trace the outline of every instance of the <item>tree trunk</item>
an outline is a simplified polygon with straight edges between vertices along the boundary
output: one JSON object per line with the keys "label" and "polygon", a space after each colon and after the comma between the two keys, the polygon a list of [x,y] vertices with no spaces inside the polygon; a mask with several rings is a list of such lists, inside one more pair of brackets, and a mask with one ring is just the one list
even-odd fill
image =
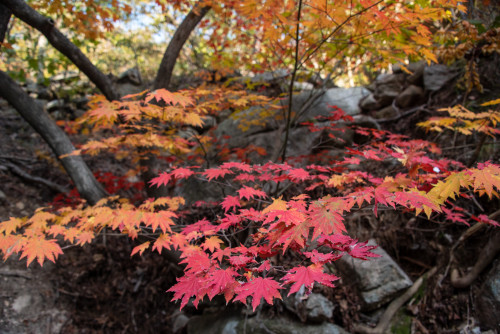
{"label": "tree trunk", "polygon": [[3,4],[17,17],[29,25],[40,31],[46,37],[50,44],[73,62],[97,87],[106,97],[109,100],[115,100],[119,98],[111,79],[105,75],[98,69],[92,63],[78,48],[55,27],[52,19],[43,16],[33,9],[22,0],[2,0]]}
{"label": "tree trunk", "polygon": [[2,43],[3,42],[8,28],[8,24],[12,13],[9,9],[2,4],[0,4],[0,43]]}
{"label": "tree trunk", "polygon": [[168,88],[171,80],[173,70],[180,51],[192,32],[205,15],[207,14],[211,7],[207,6],[200,8],[196,5],[187,15],[176,30],[173,37],[166,50],[162,60],[154,82],[153,89]]}
{"label": "tree trunk", "polygon": [[87,200],[90,204],[94,204],[101,199],[108,195],[102,186],[96,179],[81,156],[69,156],[61,158],[62,155],[71,154],[75,149],[65,132],[57,126],[40,104],[32,98],[4,72],[0,71],[0,96],[8,101],[21,115],[42,137],[48,144],[61,163],[74,183],[81,196]]}

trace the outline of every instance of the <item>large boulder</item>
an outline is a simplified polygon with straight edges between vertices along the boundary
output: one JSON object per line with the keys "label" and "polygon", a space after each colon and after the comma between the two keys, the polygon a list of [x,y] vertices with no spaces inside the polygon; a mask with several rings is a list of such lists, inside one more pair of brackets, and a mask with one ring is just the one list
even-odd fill
{"label": "large boulder", "polygon": [[[353,88],[331,88],[323,92],[318,90],[311,90],[303,92],[294,96],[292,101],[293,105],[293,109],[296,113],[302,111],[303,113],[299,120],[300,121],[312,120],[316,117],[321,116],[327,117],[331,115],[332,106],[335,106],[341,109],[348,115],[354,116],[360,113],[359,103],[361,99],[370,94],[370,91],[363,87],[355,87]],[[306,102],[309,107],[305,108],[307,110],[302,110]]]}
{"label": "large boulder", "polygon": [[427,67],[425,67],[423,75],[424,88],[428,91],[435,91],[439,90],[447,84],[454,80],[459,74],[459,70],[451,68],[445,65],[437,64]]}
{"label": "large boulder", "polygon": [[413,106],[423,103],[425,96],[423,88],[414,85],[410,85],[402,92],[398,95],[396,99],[396,103],[399,107],[403,108],[407,108]]}
{"label": "large boulder", "polygon": [[[350,281],[358,292],[361,298],[363,310],[372,310],[377,308],[390,301],[412,285],[412,281],[390,256],[380,246],[372,252],[381,255],[381,257],[368,260],[367,261],[353,258],[348,255],[344,255],[340,260],[336,261],[337,267],[344,273],[344,277],[350,277]],[[370,239],[369,244],[374,245],[375,241]]]}

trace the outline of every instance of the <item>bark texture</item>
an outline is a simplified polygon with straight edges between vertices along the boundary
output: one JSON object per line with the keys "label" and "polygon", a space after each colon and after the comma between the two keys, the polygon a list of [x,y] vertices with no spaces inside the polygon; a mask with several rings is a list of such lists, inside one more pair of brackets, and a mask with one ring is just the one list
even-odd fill
{"label": "bark texture", "polygon": [[0,42],[1,44],[4,40],[7,30],[9,21],[12,14],[10,10],[2,4],[0,2]]}
{"label": "bark texture", "polygon": [[171,80],[173,70],[180,51],[192,32],[205,15],[207,14],[211,7],[207,6],[200,8],[196,5],[187,15],[177,29],[165,52],[155,79],[153,87],[154,90],[162,88],[168,88]]}
{"label": "bark texture", "polygon": [[38,30],[46,37],[50,44],[73,62],[97,87],[106,97],[109,100],[115,100],[119,97],[114,87],[112,80],[95,67],[89,59],[67,38],[56,28],[52,19],[43,16],[33,9],[23,0],[2,0],[3,5],[9,9],[14,15],[29,25]]}
{"label": "bark texture", "polygon": [[65,132],[57,126],[44,109],[37,101],[33,99],[17,84],[5,73],[0,70],[0,96],[9,102],[32,127],[38,132],[51,148],[71,178],[82,197],[86,199],[89,203],[94,204],[108,194],[96,179],[81,156],[68,156],[64,158],[60,158],[60,156],[71,153],[75,149]]}

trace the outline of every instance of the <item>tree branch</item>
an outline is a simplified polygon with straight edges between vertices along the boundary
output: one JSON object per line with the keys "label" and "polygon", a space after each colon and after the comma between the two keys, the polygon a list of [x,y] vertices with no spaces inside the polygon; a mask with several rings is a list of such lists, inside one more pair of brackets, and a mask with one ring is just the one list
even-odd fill
{"label": "tree branch", "polygon": [[210,6],[207,6],[200,8],[196,5],[187,15],[177,29],[165,52],[156,76],[153,87],[154,90],[162,88],[168,88],[176,61],[179,55],[180,51],[194,29],[211,8]]}
{"label": "tree branch", "polygon": [[0,96],[8,101],[20,114],[42,137],[46,141],[60,161],[68,174],[71,178],[82,197],[86,199],[89,203],[94,204],[108,194],[96,179],[81,156],[68,156],[60,159],[62,155],[71,154],[75,149],[65,132],[57,126],[40,104],[33,99],[17,84],[4,72],[0,70]]}
{"label": "tree branch", "polygon": [[65,36],[56,28],[53,20],[43,16],[32,8],[22,0],[2,0],[3,4],[17,17],[29,25],[40,31],[44,35],[54,48],[55,48],[68,58],[90,79],[105,96],[109,100],[115,100],[119,98],[111,79],[94,66],[90,60]]}
{"label": "tree branch", "polygon": [[12,14],[10,10],[2,4],[0,4],[0,43],[3,43],[8,27],[8,24],[10,20],[10,18]]}
{"label": "tree branch", "polygon": [[5,166],[13,173],[24,179],[25,179],[31,182],[38,183],[58,193],[64,193],[68,191],[68,189],[58,184],[37,176],[33,176],[24,171],[16,165],[12,163],[6,162],[1,164]]}

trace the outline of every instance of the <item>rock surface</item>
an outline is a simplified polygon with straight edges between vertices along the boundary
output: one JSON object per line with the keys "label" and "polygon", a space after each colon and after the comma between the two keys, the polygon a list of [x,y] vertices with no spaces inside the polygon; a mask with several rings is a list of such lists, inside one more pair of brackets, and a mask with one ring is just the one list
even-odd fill
{"label": "rock surface", "polygon": [[[366,261],[353,258],[348,255],[344,255],[341,259],[336,262],[339,268],[343,273],[343,277],[350,277],[351,282],[359,293],[362,303],[363,310],[373,310],[388,302],[403,291],[412,285],[412,282],[406,274],[386,252],[380,246],[372,252],[382,256],[379,258],[374,258]],[[369,244],[374,245],[374,240],[370,240]]]}
{"label": "rock surface", "polygon": [[258,317],[246,318],[240,315],[220,314],[210,314],[192,317],[188,324],[187,334],[267,334],[271,333],[278,334],[349,334],[342,328],[333,324],[325,322],[321,324],[305,324],[283,317],[278,317],[271,319],[259,319]]}

